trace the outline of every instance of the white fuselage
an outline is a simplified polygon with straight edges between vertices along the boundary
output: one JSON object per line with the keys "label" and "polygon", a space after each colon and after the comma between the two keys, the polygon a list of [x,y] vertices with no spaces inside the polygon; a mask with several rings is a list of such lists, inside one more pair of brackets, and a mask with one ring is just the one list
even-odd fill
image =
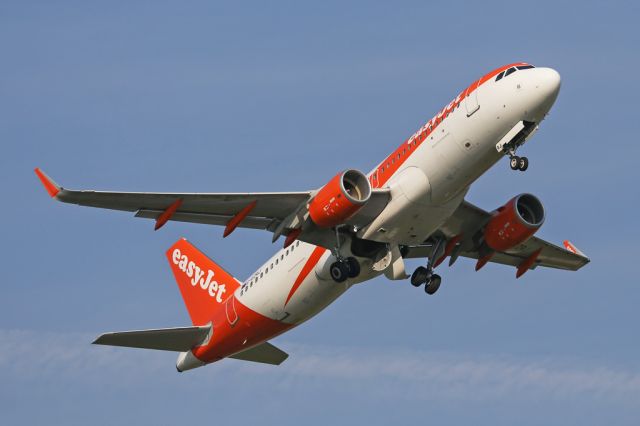
{"label": "white fuselage", "polygon": [[[483,77],[463,92],[437,116],[404,143],[368,175],[373,187],[389,187],[391,195],[389,203],[377,218],[357,232],[358,237],[386,243],[390,245],[422,243],[437,230],[452,214],[462,201],[471,184],[499,160],[505,154],[496,150],[496,145],[514,126],[524,121],[540,123],[548,112],[557,97],[560,82],[558,73],[548,68],[532,68],[518,71],[495,82],[495,74]],[[331,252],[310,244],[298,241],[289,247],[279,251],[253,274],[235,293],[236,299],[248,308],[266,317],[289,324],[298,324],[318,313],[353,285],[373,278],[380,274],[372,269],[372,260],[360,258],[361,272],[357,278],[336,284],[329,275],[328,266],[336,260]]]}

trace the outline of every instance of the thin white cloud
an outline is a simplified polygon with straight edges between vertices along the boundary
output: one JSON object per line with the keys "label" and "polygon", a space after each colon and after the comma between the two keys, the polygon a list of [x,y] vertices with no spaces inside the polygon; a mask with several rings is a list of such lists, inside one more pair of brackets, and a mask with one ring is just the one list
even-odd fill
{"label": "thin white cloud", "polygon": [[[232,360],[185,373],[230,381],[273,380],[280,387],[332,387],[347,392],[367,393],[371,396],[460,400],[488,400],[532,397],[607,400],[636,404],[640,402],[640,373],[632,369],[590,364],[584,360],[528,359],[494,355],[478,355],[396,350],[387,348],[370,349],[342,347],[328,348],[280,343],[292,356],[280,367],[265,366]],[[133,350],[90,345],[94,335],[75,333],[70,334],[14,330],[0,330],[0,377],[9,375],[15,380],[39,380],[61,374],[70,380],[109,382],[111,372],[131,371],[128,381],[143,381],[149,378],[173,374],[175,354],[155,351]],[[118,375],[118,385],[128,385],[120,382],[122,376]]]}

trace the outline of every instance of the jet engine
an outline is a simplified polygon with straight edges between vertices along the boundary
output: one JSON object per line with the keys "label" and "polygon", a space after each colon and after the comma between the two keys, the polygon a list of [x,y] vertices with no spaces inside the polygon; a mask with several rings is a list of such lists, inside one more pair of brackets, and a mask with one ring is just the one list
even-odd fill
{"label": "jet engine", "polygon": [[309,204],[309,214],[313,222],[318,226],[324,228],[330,228],[342,224],[364,206],[371,196],[371,186],[369,181],[363,173],[354,169],[339,173],[320,189]]}
{"label": "jet engine", "polygon": [[498,209],[484,228],[484,239],[487,246],[494,251],[505,251],[525,241],[529,238],[540,228],[544,221],[545,217],[545,213],[542,203],[534,196],[530,194],[520,194]]}

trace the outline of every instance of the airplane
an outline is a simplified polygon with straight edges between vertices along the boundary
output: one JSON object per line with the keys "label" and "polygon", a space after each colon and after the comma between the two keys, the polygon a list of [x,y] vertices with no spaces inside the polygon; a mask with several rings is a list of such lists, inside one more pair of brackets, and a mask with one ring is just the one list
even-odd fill
{"label": "airplane", "polygon": [[[577,271],[591,260],[567,239],[561,247],[533,236],[545,221],[545,209],[537,197],[528,193],[519,194],[491,213],[464,200],[472,183],[505,156],[512,170],[526,171],[530,160],[517,155],[518,149],[534,135],[558,96],[562,79],[556,70],[520,62],[496,68],[471,84],[367,174],[353,168],[338,173],[319,189],[297,192],[245,193],[146,193],[69,190],[60,186],[38,168],[34,170],[50,196],[59,201],[86,206],[134,212],[136,217],[154,219],[156,231],[170,220],[224,226],[223,238],[239,227],[271,231],[273,243],[283,236],[284,246],[244,281],[236,279],[183,238],[165,252],[193,325],[188,327],[106,333],[95,339],[95,344],[154,349],[180,352],[175,366],[179,373],[227,358],[279,365],[289,356],[268,341],[313,317],[353,286],[384,274],[389,280],[406,280],[433,296],[439,289],[442,278],[434,270],[448,258],[450,267],[460,256],[476,260],[476,272],[490,262],[516,267],[516,278],[539,266]],[[407,275],[404,260],[411,258],[425,259],[425,263]]]}

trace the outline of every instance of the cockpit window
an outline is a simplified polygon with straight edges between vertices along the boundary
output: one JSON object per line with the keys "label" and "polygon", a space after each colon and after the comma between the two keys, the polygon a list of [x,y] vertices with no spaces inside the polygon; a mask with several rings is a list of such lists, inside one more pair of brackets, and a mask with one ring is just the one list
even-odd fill
{"label": "cockpit window", "polygon": [[532,65],[530,65],[526,64],[528,65],[523,65],[515,67],[512,67],[498,74],[495,79],[496,82],[500,80],[504,77],[506,77],[510,75],[518,70],[523,70],[527,69],[536,68]]}

